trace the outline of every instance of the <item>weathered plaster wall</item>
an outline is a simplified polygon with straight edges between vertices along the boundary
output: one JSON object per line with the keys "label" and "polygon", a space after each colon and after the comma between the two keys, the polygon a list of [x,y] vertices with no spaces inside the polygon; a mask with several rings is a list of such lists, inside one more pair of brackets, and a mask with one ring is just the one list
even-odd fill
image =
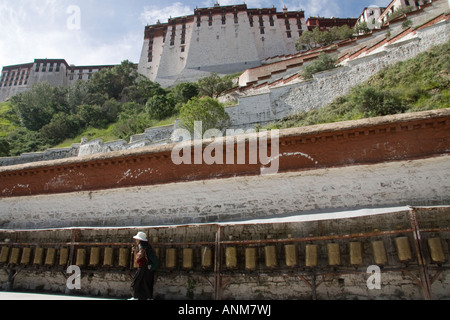
{"label": "weathered plaster wall", "polygon": [[[0,230],[0,247],[19,248],[30,247],[34,253],[35,247],[52,248],[73,248],[67,262],[60,265],[58,252],[56,262],[49,265],[0,263],[0,288],[5,288],[9,270],[18,271],[14,283],[14,290],[46,291],[62,293],[66,291],[66,268],[77,260],[77,249],[87,249],[87,259],[81,267],[81,289],[71,293],[97,296],[126,297],[130,295],[129,285],[134,271],[132,265],[118,267],[118,248],[130,248],[132,236],[139,230],[146,232],[161,261],[155,287],[156,299],[270,299],[281,300],[285,299],[308,300],[315,298],[320,300],[333,299],[424,299],[429,292],[431,299],[448,299],[450,279],[448,268],[450,241],[449,226],[450,218],[448,206],[435,207],[403,207],[341,212],[341,216],[331,213],[299,216],[279,219],[213,224],[188,225],[161,227],[78,229],[62,229],[26,231]],[[386,261],[380,264],[380,289],[370,290],[367,286],[367,267],[376,265],[372,241],[381,241],[385,249]],[[114,262],[112,266],[102,266],[103,252],[96,267],[89,264],[92,247],[114,248]],[[411,260],[400,262],[395,241],[396,237],[407,237],[411,253]],[[437,263],[432,259],[428,242],[429,238],[439,238],[442,244],[445,261]],[[317,266],[309,267],[305,265],[306,245],[317,245],[318,251]],[[354,265],[350,264],[350,242],[359,242],[362,246],[362,261]],[[338,265],[330,266],[327,246],[331,243],[338,244],[340,260]],[[285,245],[295,245],[298,258],[294,266],[287,266]],[[227,265],[226,247],[236,247],[237,266],[230,269]],[[265,246],[274,246],[276,254],[274,267],[266,266]],[[256,258],[254,267],[248,269],[245,251],[249,248],[256,249]],[[214,262],[210,266],[202,266],[202,256],[205,246],[211,250]],[[193,267],[184,266],[183,249],[193,249]],[[175,267],[167,266],[167,253],[169,248],[176,248]],[[427,274],[429,286],[420,274],[421,270]],[[316,274],[316,290],[312,289],[313,275]],[[11,239],[9,243],[3,242],[5,238]]]}
{"label": "weathered plaster wall", "polygon": [[447,156],[428,159],[305,171],[301,172],[280,173],[276,175],[239,177],[116,189],[98,191],[9,198],[1,198],[0,203],[0,227],[9,229],[20,228],[44,228],[84,226],[130,226],[187,223],[200,223],[275,216],[319,210],[370,207],[379,207],[393,205],[432,205],[450,203],[450,162]]}

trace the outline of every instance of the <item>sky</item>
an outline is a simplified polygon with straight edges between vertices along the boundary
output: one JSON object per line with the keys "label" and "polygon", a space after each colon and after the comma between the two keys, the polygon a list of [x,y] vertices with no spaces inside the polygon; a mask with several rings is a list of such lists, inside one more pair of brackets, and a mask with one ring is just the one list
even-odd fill
{"label": "sky", "polygon": [[[36,59],[50,58],[55,59],[64,59],[70,64],[81,66],[118,64],[125,59],[138,64],[143,43],[144,26],[158,22],[167,22],[168,18],[193,14],[194,9],[213,6],[216,0],[166,0],[162,1],[146,0],[0,0],[0,67],[32,62]],[[248,8],[270,8],[275,6],[280,12],[285,4],[289,11],[304,10],[306,19],[310,16],[337,17],[358,17],[364,8],[370,5],[387,6],[391,0],[219,0],[219,5],[229,5],[246,3]]]}

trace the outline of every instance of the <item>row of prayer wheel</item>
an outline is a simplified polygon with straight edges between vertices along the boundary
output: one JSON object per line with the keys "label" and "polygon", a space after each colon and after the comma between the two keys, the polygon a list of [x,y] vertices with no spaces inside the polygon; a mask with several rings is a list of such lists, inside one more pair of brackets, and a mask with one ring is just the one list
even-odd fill
{"label": "row of prayer wheel", "polygon": [[[36,247],[32,257],[32,248],[28,247],[21,248],[4,246],[0,252],[0,264],[23,265],[56,266],[66,266],[69,259],[69,248],[60,248],[58,257],[56,248],[48,248]],[[118,262],[114,258],[114,248],[109,247],[103,248],[103,257],[100,247],[90,247],[89,254],[87,248],[79,248],[75,250],[74,265],[81,266],[97,267],[101,266],[108,267],[114,267],[116,261],[118,267],[129,268],[131,259],[131,248],[118,248]],[[427,240],[431,260],[436,263],[442,263],[446,261],[444,249],[440,238],[436,237]],[[394,240],[399,261],[406,262],[413,260],[411,248],[408,237],[399,237]],[[385,245],[382,240],[371,241],[374,264],[385,265],[388,261]],[[363,264],[363,242],[349,242],[349,263],[356,266]],[[305,244],[305,259],[304,263],[306,267],[318,267],[318,244]],[[285,244],[284,248],[285,254],[285,263],[287,267],[294,267],[299,265],[298,251],[296,244]],[[327,243],[328,265],[337,266],[342,264],[339,243]],[[278,266],[277,250],[275,245],[264,246],[264,253],[265,267],[274,268]],[[225,248],[225,266],[229,269],[238,268],[238,260],[237,247],[229,246]],[[255,270],[258,262],[257,255],[257,247],[245,247],[245,269],[250,270]],[[165,269],[173,269],[177,267],[178,257],[178,248],[166,248],[165,253]],[[194,269],[194,248],[182,248],[182,269]],[[201,267],[205,269],[213,266],[213,249],[209,247],[201,247]],[[154,248],[156,255],[161,258],[161,248]]]}
{"label": "row of prayer wheel", "polygon": [[[408,237],[399,237],[395,239],[395,245],[397,252],[397,256],[400,262],[407,262],[413,260],[413,257]],[[442,263],[446,261],[443,245],[440,238],[429,238],[428,243],[431,260],[436,263]],[[388,261],[385,245],[382,240],[371,241],[374,264],[380,265],[386,265]],[[350,265],[358,266],[363,264],[363,246],[362,242],[349,242],[349,260]],[[317,267],[319,262],[318,250],[319,246],[316,244],[306,244],[305,248],[304,263],[305,267]],[[327,243],[328,266],[337,266],[342,264],[341,260],[340,247],[339,243]],[[287,267],[294,267],[299,265],[298,251],[295,244],[284,245],[285,257],[285,263]],[[278,266],[278,259],[275,245],[264,246],[264,254],[265,266],[269,268],[274,268]],[[245,268],[248,270],[255,270],[257,266],[257,248],[248,246],[245,250]],[[237,255],[237,247],[227,247],[225,250],[225,257],[226,267],[230,269],[238,268]]]}
{"label": "row of prayer wheel", "polygon": [[[32,248],[28,247],[20,248],[15,247],[11,248],[7,247],[2,247],[0,254],[0,264],[8,263],[12,265],[29,265],[31,264],[39,266],[66,266],[69,259],[69,248],[63,248],[57,249],[52,247],[48,248],[36,247],[34,251],[34,256],[32,256]],[[81,267],[86,265],[94,267],[102,265],[106,267],[114,267],[114,248],[108,247],[104,249],[103,261],[101,261],[101,247],[91,247],[88,256],[88,249],[84,248],[79,248],[75,250],[76,254],[74,264]],[[130,263],[130,254],[131,250],[128,248],[120,248],[119,252],[118,267],[129,267]],[[59,251],[59,257],[57,257],[57,251]]]}

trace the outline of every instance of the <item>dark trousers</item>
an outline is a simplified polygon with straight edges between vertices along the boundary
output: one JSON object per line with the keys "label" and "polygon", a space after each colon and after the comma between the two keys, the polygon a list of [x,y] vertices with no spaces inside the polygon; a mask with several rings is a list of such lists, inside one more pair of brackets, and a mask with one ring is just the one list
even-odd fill
{"label": "dark trousers", "polygon": [[131,286],[133,291],[133,297],[140,300],[144,300],[153,299],[154,274],[154,272],[149,270],[147,267],[142,267],[137,270],[133,278]]}

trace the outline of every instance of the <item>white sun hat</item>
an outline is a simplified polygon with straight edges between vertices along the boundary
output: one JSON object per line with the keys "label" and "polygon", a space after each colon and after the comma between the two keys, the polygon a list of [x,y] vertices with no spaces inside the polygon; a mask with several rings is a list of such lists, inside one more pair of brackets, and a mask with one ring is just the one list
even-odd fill
{"label": "white sun hat", "polygon": [[143,241],[148,241],[145,233],[143,232],[138,232],[138,234],[132,238]]}

